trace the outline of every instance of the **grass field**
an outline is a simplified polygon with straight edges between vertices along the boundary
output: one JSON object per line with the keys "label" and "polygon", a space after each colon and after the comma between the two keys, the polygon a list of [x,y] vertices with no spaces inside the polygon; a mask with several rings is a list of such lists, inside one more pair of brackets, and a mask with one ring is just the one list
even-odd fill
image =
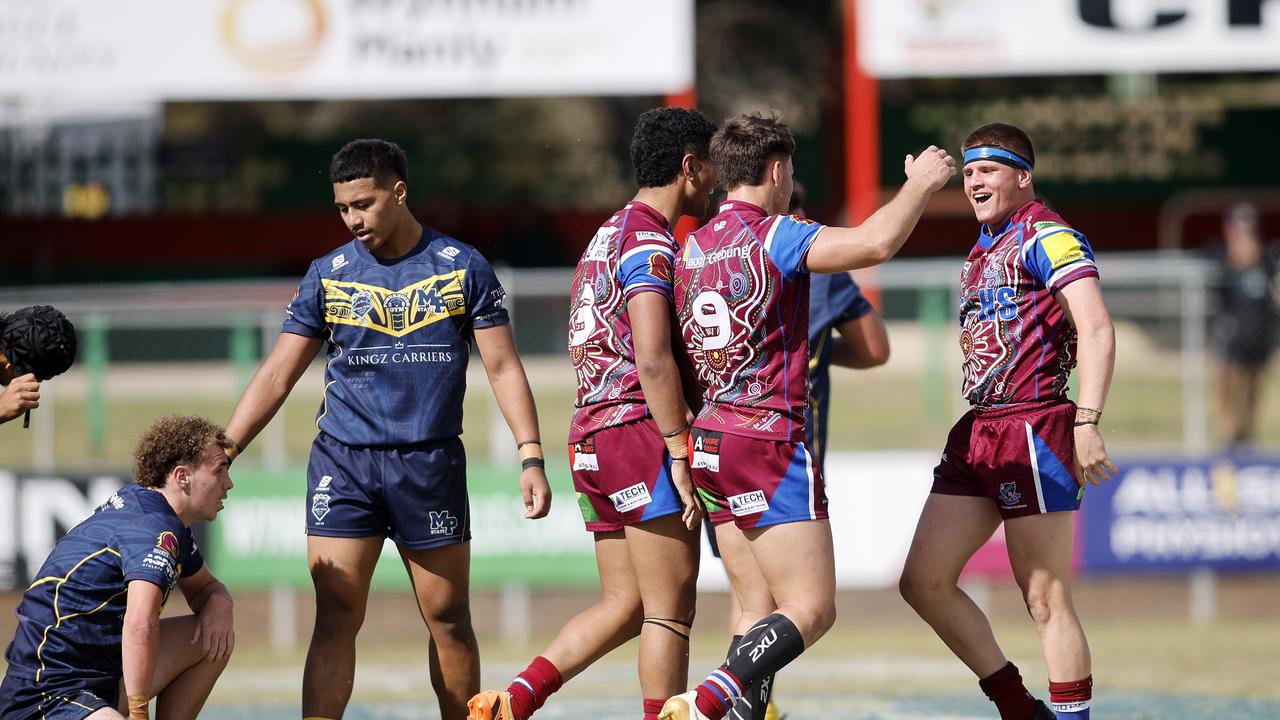
{"label": "grass field", "polygon": [[[1220,588],[1220,619],[1202,628],[1186,622],[1187,588],[1179,579],[1122,579],[1081,581],[1077,589],[1077,605],[1090,633],[1097,690],[1095,717],[1161,720],[1168,718],[1254,720],[1280,717],[1280,688],[1275,679],[1280,662],[1280,613],[1273,600],[1280,592],[1280,577],[1224,578]],[[979,693],[970,674],[891,591],[842,592],[837,627],[781,675],[777,698],[791,720],[822,717],[892,720],[995,718],[994,709]],[[426,673],[425,631],[406,592],[375,594],[360,642],[356,688],[347,718],[439,718]],[[273,652],[266,644],[266,597],[249,593],[237,599],[238,648],[203,717],[231,720],[262,718],[285,720],[298,717],[303,651]],[[498,600],[495,594],[478,593],[472,607],[483,652],[483,684],[505,686],[568,617],[592,601],[587,592],[542,592],[534,595],[532,640],[518,645],[502,641],[494,624]],[[635,643],[620,648],[567,685],[537,717],[630,720],[638,717],[639,690],[634,667]],[[988,606],[1006,653],[1019,665],[1032,691],[1043,696],[1045,673],[1035,634],[1013,586],[994,586]],[[710,593],[701,598],[692,651],[691,676],[700,677],[714,667],[724,649],[725,596]],[[305,644],[311,620],[310,597],[299,597],[298,635]],[[0,598],[1,632],[9,634],[13,595]],[[182,612],[177,599],[169,612]]]}

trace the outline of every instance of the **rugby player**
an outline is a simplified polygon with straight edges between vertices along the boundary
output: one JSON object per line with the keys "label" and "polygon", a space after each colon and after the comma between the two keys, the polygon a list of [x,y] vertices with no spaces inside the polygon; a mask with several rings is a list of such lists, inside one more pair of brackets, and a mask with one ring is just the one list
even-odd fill
{"label": "rugby player", "polygon": [[729,120],[711,141],[711,160],[728,195],[711,221],[686,239],[675,264],[676,314],[689,359],[704,390],[704,402],[691,435],[693,480],[712,517],[730,581],[748,623],[726,663],[696,688],[668,699],[659,716],[664,720],[720,720],[753,683],[776,673],[826,632],[834,621],[834,561],[822,477],[805,443],[809,272],[837,273],[885,262],[902,247],[930,198],[955,172],[953,159],[935,146],[904,160],[907,181],[897,196],[857,228],[832,228],[784,214],[792,192],[792,159],[795,143],[787,126],[774,117],[742,116]]}
{"label": "rugby player", "polygon": [[[964,394],[973,408],[951,429],[899,583],[903,597],[980,680],[979,684],[1005,720],[1088,719],[1092,684],[1090,651],[1070,594],[1074,510],[1079,509],[1086,481],[1095,485],[1117,471],[1109,459],[1098,427],[1112,377],[1115,347],[1114,330],[1100,291],[1093,251],[1087,239],[1037,198],[1033,187],[1034,149],[1024,130],[996,122],[974,130],[963,143],[963,187],[982,228],[961,272],[960,315]],[[1051,710],[1027,692],[1017,667],[1004,656],[982,611],[957,585],[963,566],[1003,522],[1011,566],[1039,634],[1048,670]],[[1079,405],[1066,398],[1068,379],[1079,362]]]}
{"label": "rugby player", "polygon": [[569,347],[577,378],[577,399],[569,436],[573,478],[587,531],[593,532],[602,590],[600,600],[571,619],[547,648],[503,691],[485,691],[471,700],[471,720],[527,720],[556,690],[598,658],[640,633],[639,670],[645,720],[654,720],[665,699],[687,685],[689,631],[694,617],[700,507],[693,493],[688,462],[688,412],[672,344],[672,262],[677,249],[671,230],[682,215],[704,218],[716,179],[709,161],[708,145],[717,126],[700,112],[681,108],[658,108],[641,114],[630,147],[638,193],[597,231],[577,265],[572,284]]}
{"label": "rugby player", "polygon": [[[150,699],[156,698],[158,718],[195,718],[227,663],[234,646],[232,600],[225,586],[214,577],[192,538],[191,523],[214,520],[232,486],[225,451],[231,447],[222,429],[199,417],[166,417],[155,422],[139,441],[135,454],[134,483],[123,488],[58,541],[18,605],[16,633],[6,652],[7,671],[0,687],[0,719],[15,720],[148,719]],[[193,613],[161,620],[160,615],[173,587],[179,587]]]}
{"label": "rugby player", "polygon": [[443,718],[464,718],[468,699],[479,690],[479,658],[469,610],[470,523],[462,433],[462,404],[471,346],[477,346],[499,408],[514,435],[522,462],[519,484],[527,518],[545,517],[550,502],[534,402],[503,307],[505,293],[488,262],[475,248],[419,223],[408,208],[407,160],[394,142],[353,140],[335,154],[329,167],[335,205],[354,239],[312,263],[288,309],[281,336],[237,405],[227,429],[234,458],[266,425],[321,347],[328,346],[324,393],[317,415],[318,432],[308,465],[306,521],[308,559],[316,594],[315,624],[304,671],[303,716],[310,718],[341,718],[353,688],[356,636],[364,618],[371,577],[386,538],[394,541],[409,573],[421,613],[430,633],[430,675]]}

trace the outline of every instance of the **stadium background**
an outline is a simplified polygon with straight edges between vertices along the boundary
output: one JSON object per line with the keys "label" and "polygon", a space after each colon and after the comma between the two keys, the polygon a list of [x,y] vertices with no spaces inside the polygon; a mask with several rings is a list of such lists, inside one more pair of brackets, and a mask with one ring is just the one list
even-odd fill
{"label": "stadium background", "polygon": [[[1077,603],[1091,636],[1104,716],[1279,717],[1280,406],[1274,373],[1264,386],[1257,442],[1249,455],[1223,455],[1215,415],[1217,367],[1208,326],[1218,297],[1212,256],[1223,210],[1242,199],[1260,207],[1265,238],[1280,234],[1274,127],[1280,127],[1280,3],[1262,2],[910,2],[825,0],[620,3],[606,0],[419,2],[400,0],[200,0],[176,9],[146,0],[115,16],[85,0],[0,1],[0,310],[47,302],[66,310],[81,329],[81,363],[48,385],[30,430],[0,425],[0,587],[20,588],[55,538],[128,477],[130,444],[157,414],[198,412],[222,422],[278,330],[282,307],[309,261],[347,238],[331,207],[325,172],[330,154],[352,136],[386,136],[409,151],[411,200],[418,218],[475,245],[499,266],[549,448],[563,443],[574,390],[565,348],[568,271],[601,219],[630,196],[627,144],[635,115],[654,104],[694,102],[714,118],[776,108],[798,135],[797,174],[809,189],[811,215],[826,221],[858,219],[897,187],[901,155],[937,141],[954,149],[969,127],[996,118],[1020,121],[1037,140],[1037,190],[1095,242],[1119,336],[1116,377],[1103,427],[1124,477],[1085,499]],[[862,281],[878,290],[894,353],[883,369],[835,372],[828,475],[836,524],[842,613],[835,632],[784,675],[778,698],[791,717],[990,717],[967,674],[892,590],[941,440],[961,406],[950,295],[975,228],[957,183],[935,200],[901,257]],[[320,386],[317,364],[233,475],[238,486],[205,542],[212,566],[237,594],[238,653],[205,712],[208,717],[295,717],[311,608],[304,558],[302,475]],[[482,375],[472,371],[465,420],[476,528],[474,609],[489,684],[504,683],[590,595],[595,571],[562,459],[549,465],[557,502],[546,522],[521,521],[512,450]],[[382,563],[364,634],[351,717],[432,717],[424,635],[394,556]],[[996,537],[966,578],[1027,678],[1043,678],[1043,664]],[[623,648],[571,684],[543,714],[551,718],[634,716],[634,647]],[[710,664],[721,650],[725,625],[723,575],[705,563],[693,667]],[[0,592],[0,635],[10,636],[18,590]],[[523,74],[490,57],[496,50],[533,52]],[[1005,17],[984,36],[970,20]]]}

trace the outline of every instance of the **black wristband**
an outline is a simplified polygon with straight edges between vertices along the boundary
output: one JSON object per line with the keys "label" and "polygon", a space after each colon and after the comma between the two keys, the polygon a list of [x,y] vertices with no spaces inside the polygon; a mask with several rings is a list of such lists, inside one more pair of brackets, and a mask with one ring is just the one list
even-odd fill
{"label": "black wristband", "polygon": [[541,458],[525,458],[521,463],[522,471],[532,467],[545,468],[545,461]]}
{"label": "black wristband", "polygon": [[1096,419],[1091,421],[1078,421],[1074,422],[1074,427],[1078,427],[1086,425],[1092,425],[1097,426],[1100,424]]}
{"label": "black wristband", "polygon": [[672,462],[676,462],[681,461],[688,463],[689,459],[687,455],[686,456],[676,457],[672,457]]}

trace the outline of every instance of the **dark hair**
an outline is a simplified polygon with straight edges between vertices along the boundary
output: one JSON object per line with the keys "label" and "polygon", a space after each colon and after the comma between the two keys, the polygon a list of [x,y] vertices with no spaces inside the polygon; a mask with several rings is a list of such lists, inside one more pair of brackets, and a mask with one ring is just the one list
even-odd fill
{"label": "dark hair", "polygon": [[343,183],[364,178],[373,178],[376,184],[380,186],[392,185],[399,180],[407,181],[407,161],[404,151],[395,143],[379,139],[357,139],[346,144],[334,155],[330,164],[329,174],[331,183]]}
{"label": "dark hair", "polygon": [[1023,157],[1034,166],[1035,162],[1034,148],[1031,140],[1025,131],[1013,125],[1002,123],[990,123],[976,129],[968,135],[962,146],[962,152],[973,147],[984,146],[994,146],[1014,153]]}
{"label": "dark hair", "polygon": [[221,427],[199,416],[167,416],[159,419],[140,438],[135,451],[134,480],[143,487],[156,488],[164,487],[172,470],[179,465],[194,467],[205,461],[207,448],[212,443],[225,450],[233,447]]}
{"label": "dark hair", "polygon": [[765,171],[770,161],[780,155],[791,156],[795,150],[795,142],[787,125],[776,116],[742,115],[727,121],[711,140],[710,153],[721,184],[728,192],[745,185],[757,185],[763,182]]}
{"label": "dark hair", "polygon": [[793,191],[788,206],[788,213],[794,213],[803,208],[806,202],[806,192],[804,187],[798,179],[793,182]]}
{"label": "dark hair", "polygon": [[695,109],[665,107],[651,109],[641,114],[635,129],[630,148],[635,180],[638,187],[662,187],[676,179],[680,172],[684,155],[690,153],[702,160],[708,159],[710,141],[717,127],[706,115]]}
{"label": "dark hair", "polygon": [[41,305],[22,308],[8,315],[0,314],[0,349],[12,366],[16,377],[30,373],[36,374],[38,380],[43,381],[65,372],[75,361],[78,344],[74,326],[63,313],[50,306]]}

